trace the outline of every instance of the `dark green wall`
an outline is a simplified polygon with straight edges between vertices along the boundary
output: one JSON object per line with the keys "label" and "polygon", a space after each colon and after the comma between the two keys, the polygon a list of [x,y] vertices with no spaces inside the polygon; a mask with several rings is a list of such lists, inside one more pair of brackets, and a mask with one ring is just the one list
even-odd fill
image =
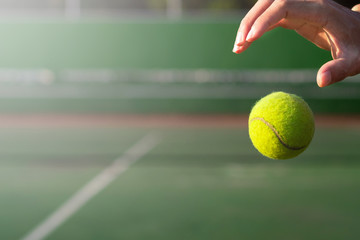
{"label": "dark green wall", "polygon": [[317,48],[291,31],[280,29],[268,33],[243,54],[238,56],[232,53],[233,42],[238,25],[237,21],[231,22],[204,22],[200,21],[166,22],[147,21],[142,22],[111,22],[93,23],[89,22],[71,23],[58,21],[38,23],[34,22],[0,23],[0,68],[29,68],[46,67],[55,69],[68,68],[209,68],[232,69],[257,68],[317,68],[329,57],[329,53]]}
{"label": "dark green wall", "polygon": [[[232,21],[200,20],[190,20],[167,22],[156,20],[122,21],[97,21],[67,22],[58,20],[46,21],[12,21],[0,23],[0,68],[48,68],[60,73],[62,69],[152,69],[195,69],[199,68],[222,69],[279,69],[318,68],[331,57],[329,52],[319,49],[290,30],[277,29],[268,33],[262,38],[254,43],[245,53],[238,55],[232,53],[233,43],[240,19]],[[91,97],[95,92],[104,97],[109,86],[115,91],[123,92],[134,87],[139,87],[138,83],[117,84],[113,83],[92,84],[55,81],[54,84],[29,86],[23,84],[18,86],[9,82],[0,83],[1,90],[6,93],[4,98],[0,99],[0,112],[93,112],[162,113],[166,112],[187,113],[248,113],[255,101],[267,92],[283,90],[304,96],[315,112],[360,112],[360,99],[349,98],[345,93],[350,89],[359,88],[356,84],[338,84],[333,88],[319,89],[316,84],[314,74],[314,81],[303,83],[261,84],[257,86],[251,82],[232,86],[246,92],[248,88],[252,97],[218,98],[156,98],[122,98],[119,93],[119,98]],[[140,85],[141,91],[149,91],[146,87]],[[160,84],[159,91],[164,91],[164,86]],[[337,96],[337,91],[341,92],[343,97]],[[203,91],[207,88],[196,88]]]}

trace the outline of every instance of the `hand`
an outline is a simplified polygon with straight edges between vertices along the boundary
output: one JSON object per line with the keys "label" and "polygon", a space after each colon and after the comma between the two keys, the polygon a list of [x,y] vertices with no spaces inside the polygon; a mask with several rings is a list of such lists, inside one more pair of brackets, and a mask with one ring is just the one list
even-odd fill
{"label": "hand", "polygon": [[340,5],[331,0],[259,0],[243,19],[238,30],[233,51],[236,53],[240,53],[244,51],[256,40],[261,37],[264,33],[277,27],[282,27],[295,30],[299,34],[321,48],[331,51],[333,59],[322,66],[319,70],[317,76],[317,82],[320,87],[324,87],[344,79],[349,76],[360,74],[360,4],[356,6],[351,10]]}

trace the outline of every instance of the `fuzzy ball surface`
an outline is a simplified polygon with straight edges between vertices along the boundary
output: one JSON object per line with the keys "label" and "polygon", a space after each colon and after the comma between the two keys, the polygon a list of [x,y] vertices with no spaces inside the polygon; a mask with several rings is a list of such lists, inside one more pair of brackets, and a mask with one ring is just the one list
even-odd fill
{"label": "fuzzy ball surface", "polygon": [[259,100],[255,105],[252,110],[249,117],[249,135],[254,146],[257,150],[265,156],[274,159],[287,159],[295,157],[304,151],[309,145],[313,137],[315,129],[313,114],[309,106],[301,97],[283,92],[274,92]]}

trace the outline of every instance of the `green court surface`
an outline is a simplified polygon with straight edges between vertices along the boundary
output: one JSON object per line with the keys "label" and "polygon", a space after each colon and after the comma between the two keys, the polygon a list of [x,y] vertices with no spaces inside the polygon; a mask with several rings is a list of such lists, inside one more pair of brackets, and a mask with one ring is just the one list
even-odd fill
{"label": "green court surface", "polygon": [[308,150],[297,158],[286,161],[277,161],[264,158],[252,147],[245,126],[233,127],[176,126],[172,127],[80,126],[45,126],[1,127],[0,132],[0,226],[0,239],[22,239],[79,190],[141,139],[149,134],[159,136],[159,142],[106,187],[87,202],[52,232],[46,239],[75,239],[79,240],[100,239],[170,239],[174,240],[181,239],[278,239],[307,240],[357,239],[360,234],[359,224],[360,208],[360,154],[359,147],[360,127],[343,125],[327,127],[318,125],[314,139]]}
{"label": "green court surface", "polygon": [[[318,88],[315,81],[318,68],[331,58],[329,52],[319,49],[293,32],[281,29],[269,32],[240,56],[231,52],[240,17],[221,21],[216,19],[148,20],[82,20],[76,21],[54,20],[0,20],[1,45],[0,70],[0,240],[11,240],[119,240],[194,240],[236,239],[249,240],[350,240],[359,238],[360,194],[360,117],[360,77],[356,76],[330,87]],[[247,133],[246,120],[230,124],[218,123],[222,116],[245,116],[257,100],[274,91],[284,91],[302,96],[309,104],[315,115],[330,114],[337,117],[337,121],[323,121],[317,127],[314,139],[308,150],[295,159],[284,161],[265,159],[252,146]],[[192,122],[194,116],[208,117],[216,116],[210,124],[199,121]],[[185,124],[170,116],[187,116],[189,121]],[[124,116],[136,116],[137,118],[116,122]],[[152,116],[161,116],[158,123]]]}

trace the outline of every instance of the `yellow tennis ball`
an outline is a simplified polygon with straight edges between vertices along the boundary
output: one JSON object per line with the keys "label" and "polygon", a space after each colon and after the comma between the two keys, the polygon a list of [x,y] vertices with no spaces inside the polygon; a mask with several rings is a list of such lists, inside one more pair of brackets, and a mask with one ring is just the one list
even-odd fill
{"label": "yellow tennis ball", "polygon": [[308,146],[313,138],[315,126],[312,111],[306,102],[301,98],[295,95],[282,92],[274,92],[264,97],[257,102],[250,113],[249,122],[249,134],[254,146],[259,152],[268,157],[274,159],[287,159],[295,157],[304,151]]}

